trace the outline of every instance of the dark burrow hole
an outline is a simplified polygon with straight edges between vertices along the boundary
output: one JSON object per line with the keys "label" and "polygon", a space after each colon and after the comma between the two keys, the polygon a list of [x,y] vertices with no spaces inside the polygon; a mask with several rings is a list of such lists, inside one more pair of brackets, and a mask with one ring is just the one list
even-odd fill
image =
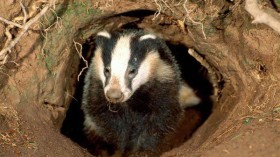
{"label": "dark burrow hole", "polygon": [[[201,126],[211,113],[212,107],[212,103],[210,97],[212,94],[212,86],[208,79],[207,74],[207,70],[198,62],[191,56],[187,52],[188,48],[181,44],[172,44],[168,41],[166,41],[168,46],[172,52],[176,59],[179,65],[182,74],[182,78],[193,88],[196,93],[202,100],[200,104],[195,106],[191,107],[185,109],[185,117],[179,128],[176,132],[172,139],[165,146],[161,146],[161,150],[166,151],[178,146],[187,141],[196,130],[200,126]],[[61,133],[69,138],[78,144],[82,147],[87,149],[91,153],[95,155],[102,150],[107,150],[110,154],[114,154],[114,148],[108,144],[102,141],[95,141],[95,143],[88,141],[83,131],[83,123],[84,119],[82,110],[80,109],[83,90],[85,71],[77,83],[74,98],[71,103],[61,129]],[[94,48],[94,44],[91,39],[83,45],[83,56],[90,62]],[[85,66],[84,62],[80,62],[79,68],[81,69]]]}

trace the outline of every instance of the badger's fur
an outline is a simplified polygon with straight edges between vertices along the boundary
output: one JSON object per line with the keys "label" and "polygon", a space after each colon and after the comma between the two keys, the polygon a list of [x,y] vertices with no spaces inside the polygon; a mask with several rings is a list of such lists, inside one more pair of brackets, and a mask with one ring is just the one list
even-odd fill
{"label": "badger's fur", "polygon": [[181,83],[180,72],[178,66],[165,43],[152,34],[137,30],[125,30],[127,31],[109,33],[105,31],[99,32],[96,37],[96,49],[90,66],[86,75],[83,96],[82,106],[85,116],[84,126],[87,134],[94,134],[102,138],[107,142],[113,144],[119,149],[124,152],[129,151],[156,150],[159,143],[164,139],[165,135],[173,131],[181,117],[183,111],[178,100]]}
{"label": "badger's fur", "polygon": [[180,85],[179,92],[179,99],[178,97],[180,105],[180,106],[185,109],[185,108],[197,105],[201,102],[200,98],[196,95],[192,88],[188,86],[185,82],[182,81]]}

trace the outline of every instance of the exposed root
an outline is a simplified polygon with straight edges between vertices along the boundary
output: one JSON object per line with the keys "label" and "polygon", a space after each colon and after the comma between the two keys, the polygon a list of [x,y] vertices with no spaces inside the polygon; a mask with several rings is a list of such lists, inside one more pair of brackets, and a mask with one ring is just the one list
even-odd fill
{"label": "exposed root", "polygon": [[213,87],[214,92],[214,96],[218,96],[220,92],[219,83],[220,81],[219,76],[206,60],[200,56],[197,52],[194,51],[196,50],[190,49],[189,48],[188,52],[191,56],[195,58],[200,64],[208,70],[209,78],[211,83]]}
{"label": "exposed root", "polygon": [[0,21],[1,21],[9,25],[11,25],[15,26],[19,28],[23,28],[23,26],[19,24],[12,21],[10,21],[2,17],[0,17]]}
{"label": "exposed root", "polygon": [[[179,7],[184,13],[184,15],[183,19],[179,19],[178,21],[182,21],[184,24],[188,21],[193,24],[196,25],[200,25],[202,32],[204,40],[205,39],[207,38],[204,29],[204,24],[200,21],[202,21],[205,19],[203,18],[198,21],[194,20],[192,16],[191,15],[194,11],[194,9],[189,9],[187,6],[187,4],[189,4],[188,0],[181,0],[178,2],[173,1],[175,0],[154,0],[155,5],[156,3],[157,9],[157,10],[155,14],[154,15],[153,20],[154,20],[163,12],[169,11],[174,15],[176,16],[176,13]],[[211,2],[212,4],[212,1]]]}
{"label": "exposed root", "polygon": [[162,6],[159,4],[157,0],[154,0],[155,4],[158,6],[158,10],[155,12],[153,20],[154,20],[160,15],[162,10]]}
{"label": "exposed root", "polygon": [[48,31],[50,29],[55,26],[56,28],[61,29],[63,28],[63,26],[62,22],[61,17],[58,16],[54,9],[51,8],[50,10],[51,10],[56,19],[56,22],[55,22],[49,26],[49,27],[44,30],[44,31]]}
{"label": "exposed root", "polygon": [[[7,20],[2,17],[0,17],[0,21],[1,21],[9,25],[6,28],[5,34],[7,37],[8,38],[3,48],[0,52],[0,65],[4,65],[8,60],[8,54],[11,53],[12,48],[16,45],[25,33],[29,30],[30,26],[36,22],[48,11],[51,6],[53,6],[55,1],[53,0],[47,4],[46,5],[39,13],[32,18],[31,17],[37,10],[38,9],[34,6],[31,8],[36,8],[36,10],[35,11],[31,11],[27,16],[27,13],[24,6],[20,0],[20,4],[23,11],[24,16],[16,17],[14,20],[14,21],[23,20],[23,25],[21,25],[12,21]],[[22,29],[16,36],[12,41],[12,36],[10,32],[9,32],[11,28],[13,28],[15,26]],[[28,18],[31,18],[31,19],[28,20]]]}
{"label": "exposed root", "polygon": [[200,25],[201,27],[204,38],[205,39],[206,39],[206,35],[204,30],[204,26],[202,22],[200,22],[193,20],[191,16],[190,17],[190,12],[186,6],[186,5],[188,1],[189,0],[185,0],[184,5],[183,3],[184,10],[185,8],[186,15],[184,19],[184,23],[186,20],[186,18],[190,20],[193,24]]}
{"label": "exposed root", "polygon": [[[82,56],[82,45],[79,43],[73,40],[74,45],[76,50],[79,55],[79,56],[84,62],[86,66],[82,68],[82,69],[78,75],[77,79],[79,82],[79,79],[84,70],[86,70],[88,67],[88,63],[86,59]],[[79,45],[80,48],[78,48]]]}
{"label": "exposed root", "polygon": [[24,15],[23,24],[25,24],[27,19],[27,13],[25,7],[22,2],[22,0],[19,1],[21,2],[19,2],[22,9]]}
{"label": "exposed root", "polygon": [[[259,7],[258,4],[257,0],[246,0],[245,8],[247,12],[248,12],[253,16],[254,20],[253,19],[252,23],[262,23],[267,25],[276,31],[280,34],[280,22],[277,18],[273,17],[273,16],[271,13],[267,12]],[[274,16],[278,16],[279,20],[280,18],[280,16],[276,14]]]}

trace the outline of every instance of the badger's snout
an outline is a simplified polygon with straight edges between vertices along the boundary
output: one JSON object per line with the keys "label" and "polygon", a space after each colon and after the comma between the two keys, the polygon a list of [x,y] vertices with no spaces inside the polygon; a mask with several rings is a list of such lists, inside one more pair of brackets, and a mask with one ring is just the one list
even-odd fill
{"label": "badger's snout", "polygon": [[119,103],[123,101],[124,97],[124,95],[120,89],[114,88],[109,89],[106,93],[106,96],[108,100],[109,101],[113,103]]}

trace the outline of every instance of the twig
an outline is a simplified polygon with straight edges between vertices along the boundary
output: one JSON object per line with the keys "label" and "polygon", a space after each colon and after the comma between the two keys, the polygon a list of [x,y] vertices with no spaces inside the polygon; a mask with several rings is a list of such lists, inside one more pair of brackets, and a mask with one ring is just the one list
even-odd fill
{"label": "twig", "polygon": [[10,29],[11,29],[15,26],[12,25],[10,25],[6,27],[5,30],[5,34],[7,37],[6,41],[4,45],[5,48],[8,44],[9,44],[12,39],[12,34],[10,33]]}
{"label": "twig", "polygon": [[19,1],[21,2],[19,2],[22,9],[24,15],[23,24],[25,24],[28,17],[27,18],[27,13],[25,7],[22,2],[22,0]]}
{"label": "twig", "polygon": [[62,24],[61,20],[62,22],[61,17],[58,16],[54,9],[49,9],[52,11],[56,18],[56,22],[53,23],[55,24],[53,24],[49,27],[47,29],[53,26],[54,25],[58,27],[60,29],[62,29]]}
{"label": "twig", "polygon": [[214,96],[218,96],[219,92],[220,92],[219,85],[219,78],[217,74],[213,68],[211,67],[209,63],[196,52],[195,51],[194,49],[189,49],[188,52],[191,56],[195,58],[200,64],[208,70],[208,74],[209,74],[210,81],[212,84],[214,91]]}
{"label": "twig", "polygon": [[9,25],[11,25],[15,26],[19,28],[23,28],[23,26],[19,24],[8,20],[2,17],[0,17],[0,21],[1,21]]}
{"label": "twig", "polygon": [[22,26],[22,30],[23,29],[16,38],[9,43],[7,47],[3,48],[0,52],[0,64],[5,64],[7,60],[7,54],[12,51],[10,50],[18,43],[21,38],[27,31],[31,25],[37,21],[38,21],[39,18],[45,14],[50,7],[50,3],[49,5],[46,5],[37,15]]}
{"label": "twig", "polygon": [[257,0],[246,0],[245,8],[247,12],[248,12],[253,16],[254,20],[253,19],[252,23],[262,23],[267,25],[276,31],[280,34],[280,21],[273,17],[272,15],[265,11],[259,8]]}
{"label": "twig", "polygon": [[[82,45],[74,40],[73,41],[74,45],[76,50],[79,55],[79,57],[83,60],[86,65],[86,66],[82,68],[82,69],[78,75],[77,79],[79,82],[79,79],[84,70],[86,70],[88,67],[88,63],[86,59],[82,56]],[[77,46],[77,44],[80,48],[79,50]]]}

